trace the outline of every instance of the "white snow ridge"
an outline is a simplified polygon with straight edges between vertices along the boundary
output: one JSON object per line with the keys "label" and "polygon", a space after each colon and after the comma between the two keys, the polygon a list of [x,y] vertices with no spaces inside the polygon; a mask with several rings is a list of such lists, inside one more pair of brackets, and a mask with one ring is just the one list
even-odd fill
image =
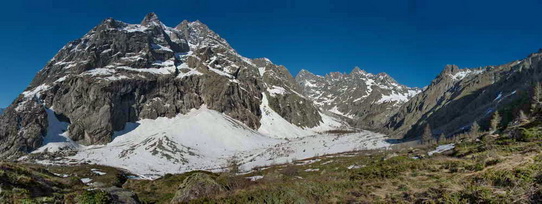
{"label": "white snow ridge", "polygon": [[324,121],[320,126],[313,128],[301,128],[288,122],[269,108],[265,96],[262,105],[263,115],[261,121],[262,125],[258,131],[253,130],[242,123],[226,115],[203,106],[199,109],[194,109],[187,114],[181,114],[173,118],[144,119],[134,123],[128,123],[125,130],[115,133],[113,141],[105,145],[97,145],[87,146],[79,145],[68,139],[66,130],[68,125],[57,120],[52,110],[48,110],[50,125],[50,129],[46,141],[46,145],[33,153],[57,151],[68,148],[78,150],[77,154],[65,158],[59,161],[40,161],[40,163],[81,163],[86,162],[122,168],[126,169],[145,178],[156,178],[167,173],[179,173],[197,170],[220,171],[224,170],[228,163],[234,158],[240,162],[242,170],[249,170],[255,167],[290,162],[294,160],[313,157],[318,155],[331,154],[355,150],[385,148],[389,146],[383,135],[366,131],[341,135],[326,134],[318,133],[328,130],[332,130],[342,125],[339,121],[327,115],[322,115]]}

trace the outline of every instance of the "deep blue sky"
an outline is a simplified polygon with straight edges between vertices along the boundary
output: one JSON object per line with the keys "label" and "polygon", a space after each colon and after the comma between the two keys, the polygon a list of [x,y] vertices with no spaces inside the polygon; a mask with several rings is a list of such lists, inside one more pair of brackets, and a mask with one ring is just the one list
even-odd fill
{"label": "deep blue sky", "polygon": [[3,1],[0,15],[0,63],[0,107],[5,107],[20,93],[24,90],[34,76],[64,44],[80,37],[106,17],[110,17],[130,23],[139,23],[147,12],[156,12],[165,25],[174,26],[184,19],[193,20],[199,19],[227,40],[241,54],[248,57],[268,57],[275,63],[285,65],[295,75],[302,67],[320,75],[333,71],[348,72],[356,65],[372,73],[387,72],[399,82],[411,86],[425,87],[447,64],[456,64],[462,67],[474,67],[500,64],[524,57],[542,47],[542,2],[537,0],[495,1],[484,1],[456,0],[451,1],[431,0],[411,0],[393,1],[389,0],[359,1],[316,0],[304,1],[209,1],[205,0],[185,1],[116,1],[96,0],[85,3],[74,1],[46,1],[42,0],[28,1]]}

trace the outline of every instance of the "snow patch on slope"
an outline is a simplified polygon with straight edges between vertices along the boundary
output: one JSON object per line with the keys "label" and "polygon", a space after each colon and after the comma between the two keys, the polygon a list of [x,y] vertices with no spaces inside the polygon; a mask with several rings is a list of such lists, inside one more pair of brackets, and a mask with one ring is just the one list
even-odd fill
{"label": "snow patch on slope", "polygon": [[[80,163],[85,162],[112,166],[126,169],[145,178],[156,178],[167,173],[179,173],[196,170],[223,171],[227,166],[229,161],[234,158],[240,158],[242,170],[249,170],[257,166],[264,166],[279,163],[291,162],[296,159],[303,159],[325,154],[331,154],[349,151],[365,149],[385,148],[389,146],[383,135],[366,131],[355,133],[339,135],[327,134],[316,134],[315,131],[323,131],[341,126],[341,122],[334,118],[322,114],[323,123],[319,126],[309,129],[303,129],[289,123],[272,111],[272,118],[280,122],[274,127],[268,126],[268,131],[288,130],[279,135],[266,136],[249,128],[242,123],[224,114],[208,109],[204,106],[197,110],[193,110],[185,115],[179,115],[173,118],[144,119],[137,122],[128,124],[125,131],[116,132],[113,141],[107,145],[73,146],[79,150],[76,155],[67,157],[63,160],[47,161],[37,161],[44,164],[51,163]],[[48,137],[55,138],[67,137],[66,133],[67,123],[58,122],[50,109],[51,124]],[[45,148],[60,147],[75,145],[71,140],[65,138],[61,140],[52,140],[34,153],[43,152]],[[270,110],[264,97],[264,108]],[[306,137],[290,137],[291,133]],[[288,137],[287,139],[275,137]]]}
{"label": "snow patch on slope", "polygon": [[198,169],[212,169],[224,164],[230,158],[234,156],[236,152],[262,148],[279,143],[280,141],[262,135],[250,129],[243,124],[221,113],[203,107],[198,110],[194,110],[186,115],[179,115],[173,118],[159,118],[155,120],[146,119],[139,121],[136,128],[118,136],[109,144],[102,146],[89,146],[82,148],[78,154],[69,159],[73,159],[106,165],[126,167],[136,174],[170,173],[183,172]]}
{"label": "snow patch on slope", "polygon": [[246,159],[244,163],[241,167],[244,169],[249,169],[258,166],[264,166],[272,164],[278,164],[291,162],[300,159],[310,158],[321,155],[341,153],[341,152],[371,149],[386,148],[391,145],[385,141],[385,137],[384,135],[367,131],[362,131],[362,132],[340,135],[328,134],[324,134],[292,139],[279,145],[276,145]]}
{"label": "snow patch on slope", "polygon": [[268,92],[269,92],[271,96],[282,95],[286,94],[287,92],[283,87],[275,86],[274,85],[270,88],[268,88]]}
{"label": "snow patch on slope", "polygon": [[48,124],[47,134],[43,140],[43,146],[34,151],[34,153],[45,152],[54,152],[62,150],[71,149],[76,149],[80,146],[69,138],[67,130],[70,123],[59,121],[54,112],[53,109],[46,109],[47,114]]}
{"label": "snow patch on slope", "polygon": [[340,111],[337,106],[334,106],[333,108],[329,110],[331,112],[348,118],[353,118],[353,116],[349,114],[346,114]]}
{"label": "snow patch on slope", "polygon": [[461,80],[470,75],[476,75],[480,74],[484,72],[483,70],[478,70],[464,69],[458,72],[453,75],[452,76],[453,79],[457,81]]}
{"label": "snow patch on slope", "polygon": [[283,118],[270,107],[268,101],[267,96],[264,92],[260,108],[262,113],[262,117],[260,121],[261,125],[258,130],[260,133],[276,138],[292,138],[301,137],[314,134],[313,132],[309,131],[290,123],[285,119]]}

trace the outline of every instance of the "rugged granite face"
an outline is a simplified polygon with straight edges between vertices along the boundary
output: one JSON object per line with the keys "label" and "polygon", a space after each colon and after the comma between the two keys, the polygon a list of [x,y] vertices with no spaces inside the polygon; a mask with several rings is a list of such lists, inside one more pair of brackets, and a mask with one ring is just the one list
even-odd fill
{"label": "rugged granite face", "polygon": [[376,129],[382,126],[390,116],[396,113],[400,106],[406,102],[420,91],[420,89],[407,87],[399,84],[391,77],[385,73],[381,73],[376,75],[368,73],[357,67],[348,74],[334,72],[321,76],[316,75],[306,70],[301,70],[296,77],[297,83],[303,87],[303,92],[309,97],[322,109],[343,117],[349,119],[355,126],[367,129]]}
{"label": "rugged granite face", "polygon": [[223,39],[199,21],[192,22],[184,21],[174,28],[165,26],[154,13],[149,13],[140,24],[130,24],[112,19],[107,19],[80,38],[65,45],[46,65],[36,76],[28,88],[8,107],[0,118],[0,158],[14,157],[33,150],[41,146],[48,127],[47,110],[53,110],[57,117],[70,124],[67,133],[71,140],[84,144],[103,144],[111,141],[114,132],[124,129],[126,123],[144,119],[154,119],[158,117],[172,117],[203,106],[224,113],[254,129],[260,126],[262,94],[266,94],[271,108],[288,121],[301,127],[314,127],[321,122],[320,115],[315,107],[300,93],[300,89],[285,67],[275,65],[267,60],[252,60],[241,56]]}
{"label": "rugged granite face", "polygon": [[[294,124],[301,127],[312,127],[318,125],[321,120],[318,110],[314,105],[311,100],[303,95],[303,91],[289,72],[284,66],[280,66],[274,65],[270,60],[263,58],[265,59],[257,59],[253,61],[259,68],[259,70],[267,87],[268,98],[270,106],[273,110],[279,110],[279,114]],[[302,114],[295,110],[304,110]]]}
{"label": "rugged granite face", "polygon": [[498,66],[490,66],[473,69],[460,69],[454,65],[448,65],[431,83],[426,89],[401,107],[397,114],[390,118],[386,125],[386,130],[392,135],[397,137],[414,138],[419,137],[425,126],[430,125],[433,135],[450,135],[468,130],[475,120],[483,127],[488,128],[489,120],[495,111],[499,111],[504,119],[501,125],[507,125],[520,110],[528,111],[533,84],[542,80],[542,52],[535,53],[524,59]]}

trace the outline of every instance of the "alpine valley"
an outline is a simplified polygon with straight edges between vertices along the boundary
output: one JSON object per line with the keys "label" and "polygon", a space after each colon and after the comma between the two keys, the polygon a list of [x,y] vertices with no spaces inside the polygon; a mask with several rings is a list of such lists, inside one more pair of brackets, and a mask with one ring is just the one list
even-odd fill
{"label": "alpine valley", "polygon": [[[401,85],[386,73],[373,74],[356,67],[349,73],[330,72],[323,77],[302,69],[294,78],[286,67],[275,64],[267,58],[252,59],[241,56],[226,41],[200,21],[183,21],[174,27],[165,26],[154,13],[150,13],[138,24],[131,24],[108,18],[80,38],[68,43],[39,71],[26,90],[5,109],[0,109],[0,157],[3,161],[0,179],[14,186],[37,185],[17,199],[49,198],[71,185],[87,190],[100,189],[109,202],[128,203],[183,203],[216,194],[223,197],[213,197],[218,203],[239,202],[270,203],[258,197],[244,199],[242,190],[235,191],[241,200],[226,200],[228,192],[238,189],[248,189],[262,178],[277,179],[266,183],[300,181],[325,174],[338,186],[346,188],[354,187],[335,183],[344,178],[355,180],[360,178],[375,179],[397,178],[393,173],[408,171],[385,166],[399,164],[422,171],[432,164],[413,165],[424,157],[451,151],[473,131],[489,131],[489,135],[508,132],[518,134],[518,114],[536,119],[537,106],[542,100],[531,100],[541,91],[532,88],[542,79],[542,52],[534,53],[525,58],[502,65],[462,69],[450,64],[424,89]],[[8,176],[21,174],[29,177],[38,184],[23,183]],[[322,200],[311,197],[301,203],[342,202],[329,197]],[[363,198],[363,192],[352,192],[338,197]],[[371,201],[393,201],[384,195],[376,194]],[[79,198],[63,197],[64,202],[82,202]],[[275,200],[271,203],[299,203],[294,200]],[[236,172],[224,181],[221,172]],[[96,199],[102,195],[93,191],[86,197]],[[158,193],[143,186],[159,187],[163,192]],[[278,190],[278,197],[294,196]],[[72,176],[77,184],[66,184]],[[503,119],[495,123],[496,114]],[[379,192],[368,186],[366,191]],[[301,174],[294,168],[304,168]],[[348,172],[346,176],[337,172]]]}

